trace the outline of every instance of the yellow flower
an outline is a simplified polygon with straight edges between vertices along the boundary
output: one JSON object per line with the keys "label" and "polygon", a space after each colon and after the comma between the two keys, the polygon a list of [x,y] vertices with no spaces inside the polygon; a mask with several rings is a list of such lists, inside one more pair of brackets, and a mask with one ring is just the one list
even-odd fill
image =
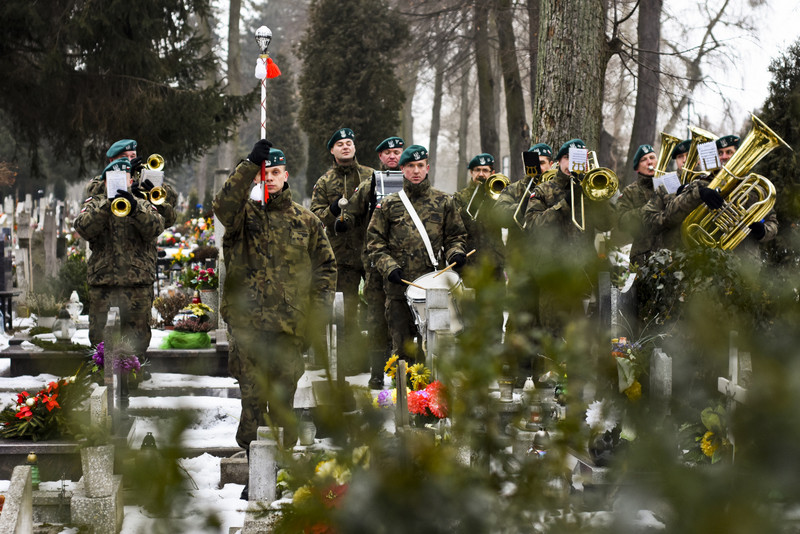
{"label": "yellow flower", "polygon": [[630,401],[635,402],[641,398],[642,394],[642,388],[641,383],[637,380],[635,380],[632,385],[625,389],[624,392]]}
{"label": "yellow flower", "polygon": [[423,389],[428,385],[431,373],[429,369],[425,368],[424,364],[420,363],[417,363],[408,368],[408,372],[410,376],[411,385],[413,390],[418,390]]}
{"label": "yellow flower", "polygon": [[311,493],[311,489],[307,484],[297,489],[294,494],[292,500],[293,504],[297,504],[307,500],[311,498],[312,494]]}
{"label": "yellow flower", "polygon": [[707,431],[703,436],[701,440],[701,449],[703,453],[709,458],[713,457],[714,452],[718,449],[719,445],[714,439],[714,433],[711,431]]}
{"label": "yellow flower", "polygon": [[394,378],[396,371],[396,363],[400,357],[396,354],[392,354],[386,363],[384,369],[385,373],[389,375],[390,377]]}

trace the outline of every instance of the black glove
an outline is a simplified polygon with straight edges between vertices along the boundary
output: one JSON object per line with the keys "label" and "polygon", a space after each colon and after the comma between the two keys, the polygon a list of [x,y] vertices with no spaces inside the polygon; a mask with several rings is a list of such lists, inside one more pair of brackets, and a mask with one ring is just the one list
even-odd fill
{"label": "black glove", "polygon": [[724,203],[724,200],[720,193],[710,188],[706,187],[701,187],[699,190],[699,194],[701,199],[709,208],[714,209],[718,209],[722,207]]}
{"label": "black glove", "polygon": [[467,257],[464,253],[455,253],[450,257],[449,264],[455,263],[454,268],[459,269],[465,265]]}
{"label": "black glove", "polygon": [[146,190],[144,191],[149,191],[153,189],[154,185],[149,179],[144,179],[140,184],[141,189]]}
{"label": "black glove", "polygon": [[341,209],[338,203],[341,198],[341,197],[337,198],[334,202],[330,204],[330,210],[332,214],[336,217],[338,217],[341,213]]}
{"label": "black glove", "polygon": [[347,222],[337,218],[334,224],[334,229],[337,234],[339,233],[343,233],[349,230],[349,226],[348,226]]}
{"label": "black glove", "polygon": [[141,171],[144,166],[144,159],[140,157],[137,157],[130,161],[131,167],[131,175],[134,176]]}
{"label": "black glove", "polygon": [[262,139],[256,142],[251,152],[248,156],[247,159],[253,163],[260,166],[269,156],[270,150],[272,143],[265,139]]}
{"label": "black glove", "polygon": [[755,222],[750,225],[749,226],[750,231],[749,235],[753,237],[757,240],[762,240],[765,236],[766,232],[764,223],[759,221],[760,222]]}
{"label": "black glove", "polygon": [[137,206],[137,200],[131,192],[120,190],[119,189],[116,198],[123,198],[127,199],[131,206],[130,213],[129,211],[128,216],[129,216],[135,213]]}
{"label": "black glove", "polygon": [[403,284],[404,275],[401,268],[395,268],[388,276],[388,281],[397,284]]}
{"label": "black glove", "polygon": [[684,190],[685,189],[687,184],[681,184],[677,190],[676,192],[676,196],[681,194]]}
{"label": "black glove", "polygon": [[134,183],[131,187],[131,193],[138,198],[145,200],[149,199],[146,193],[147,190],[142,187],[138,184]]}

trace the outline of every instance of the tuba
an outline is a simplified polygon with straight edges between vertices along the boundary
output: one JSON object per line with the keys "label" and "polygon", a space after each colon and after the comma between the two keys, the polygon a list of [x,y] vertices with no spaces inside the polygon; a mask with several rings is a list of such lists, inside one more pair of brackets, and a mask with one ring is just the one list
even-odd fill
{"label": "tuba", "polygon": [[682,184],[686,184],[690,182],[700,175],[705,173],[693,170],[699,161],[698,145],[708,142],[716,140],[717,136],[709,131],[696,127],[690,126],[689,129],[691,133],[691,141],[685,162],[680,175],[680,180]]}
{"label": "tuba", "polygon": [[655,172],[655,176],[661,176],[666,174],[666,169],[671,158],[671,155],[674,149],[682,140],[667,133],[661,132],[661,140],[658,158]]}
{"label": "tuba", "polygon": [[733,251],[750,232],[749,225],[762,220],[771,210],[775,202],[775,187],[767,178],[757,174],[748,174],[761,159],[774,149],[782,145],[790,149],[789,145],[759,119],[752,114],[753,126],[734,155],[707,186],[718,190],[725,200],[724,206],[717,210],[710,210],[706,205],[701,205],[689,214],[683,222],[681,228],[683,240],[688,245],[699,245]]}
{"label": "tuba", "polygon": [[[520,222],[519,216],[524,204],[526,203],[533,188],[540,183],[544,183],[554,178],[557,172],[554,168],[541,174],[541,176],[532,176],[527,185],[525,191],[524,191],[513,215],[513,220],[521,230],[525,230],[526,226],[526,222]],[[538,182],[536,181],[537,177],[539,178]]]}
{"label": "tuba", "polygon": [[588,153],[588,170],[583,177],[581,181],[581,186],[582,192],[580,196],[580,222],[576,218],[575,195],[574,188],[570,181],[570,189],[572,212],[572,222],[581,231],[585,231],[584,197],[588,198],[593,201],[606,201],[611,199],[616,193],[619,187],[619,182],[615,173],[610,168],[599,167],[597,160],[596,153],[592,151]]}
{"label": "tuba", "polygon": [[[482,186],[476,187],[466,208],[466,213],[470,216],[472,220],[476,219],[480,210],[487,198],[496,201],[500,194],[510,183],[508,177],[500,173],[496,173],[491,175],[483,182]],[[474,213],[471,212],[471,208],[479,190],[483,190],[484,194]]]}

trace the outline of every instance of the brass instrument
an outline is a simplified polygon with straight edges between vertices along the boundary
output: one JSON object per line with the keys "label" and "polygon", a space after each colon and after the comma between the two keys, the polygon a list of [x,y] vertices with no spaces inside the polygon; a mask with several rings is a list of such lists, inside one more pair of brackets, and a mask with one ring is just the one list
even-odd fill
{"label": "brass instrument", "polygon": [[123,217],[127,216],[130,212],[132,207],[130,203],[126,198],[122,197],[115,197],[111,202],[111,208],[112,214],[118,217]]}
{"label": "brass instrument", "polygon": [[[513,216],[514,221],[521,230],[525,230],[526,226],[525,221],[521,222],[518,218],[523,206],[529,198],[532,190],[536,185],[549,181],[555,177],[557,172],[554,168],[541,174],[541,176],[534,176],[530,179],[514,213]],[[537,177],[540,180],[536,181]]]}
{"label": "brass instrument", "polygon": [[[480,210],[487,198],[496,201],[500,194],[510,183],[509,179],[504,174],[496,173],[491,175],[483,182],[482,186],[476,186],[476,187],[465,210],[472,220],[476,219]],[[483,190],[484,194],[480,203],[473,214],[470,210],[479,190]]]}
{"label": "brass instrument", "polygon": [[[147,170],[159,172],[164,170],[165,164],[165,159],[159,154],[151,154],[148,158],[145,166]],[[160,185],[151,188],[148,197],[150,202],[155,205],[162,205],[166,200],[166,190]]]}
{"label": "brass instrument", "polygon": [[689,129],[691,133],[691,141],[685,162],[680,175],[680,180],[682,184],[687,184],[705,172],[693,171],[699,160],[699,156],[698,145],[715,140],[719,138],[714,134],[706,130],[696,127],[690,126]]}
{"label": "brass instrument", "polygon": [[711,210],[703,203],[685,218],[681,227],[683,240],[688,245],[699,245],[726,250],[733,250],[750,232],[749,225],[763,219],[775,204],[775,187],[767,178],[754,173],[746,176],[761,159],[774,149],[782,145],[790,149],[789,145],[759,119],[752,114],[753,127],[744,139],[736,152],[709,184],[708,188],[717,189],[725,200],[725,204],[718,210]]}
{"label": "brass instrument", "polygon": [[572,213],[572,222],[581,231],[585,231],[584,196],[593,201],[606,201],[611,199],[615,195],[619,188],[619,182],[615,173],[610,169],[599,166],[595,152],[591,151],[588,155],[588,170],[581,180],[580,210],[581,216],[580,223],[576,218],[575,196],[574,187],[570,181],[570,189]]}
{"label": "brass instrument", "polygon": [[656,168],[655,172],[655,176],[661,176],[666,174],[666,169],[671,158],[671,155],[674,149],[682,140],[667,133],[661,132],[661,140]]}

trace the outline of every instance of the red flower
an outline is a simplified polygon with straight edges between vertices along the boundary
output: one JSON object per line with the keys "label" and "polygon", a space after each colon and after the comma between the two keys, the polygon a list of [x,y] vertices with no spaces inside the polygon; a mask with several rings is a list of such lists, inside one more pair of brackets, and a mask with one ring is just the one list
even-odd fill
{"label": "red flower", "polygon": [[323,505],[327,508],[339,508],[340,502],[348,488],[347,484],[340,485],[336,483],[332,483],[331,485],[322,488],[320,492],[321,494]]}
{"label": "red flower", "polygon": [[20,410],[16,415],[16,417],[20,419],[33,417],[32,416],[33,414],[29,406],[23,406]]}
{"label": "red flower", "polygon": [[58,393],[48,396],[43,396],[43,400],[48,410],[48,411],[52,411],[54,407],[55,408],[60,408],[60,406],[56,400]]}
{"label": "red flower", "polygon": [[17,395],[17,403],[20,404],[24,404],[26,399],[30,396],[28,392],[24,391]]}

